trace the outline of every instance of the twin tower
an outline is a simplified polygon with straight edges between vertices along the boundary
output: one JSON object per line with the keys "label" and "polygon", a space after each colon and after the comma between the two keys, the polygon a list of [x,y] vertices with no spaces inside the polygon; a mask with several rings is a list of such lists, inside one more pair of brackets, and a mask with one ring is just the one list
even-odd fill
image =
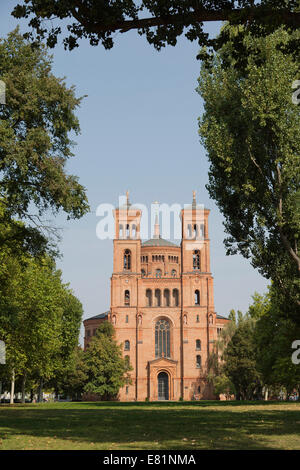
{"label": "twin tower", "polygon": [[180,246],[161,238],[157,218],[153,238],[142,243],[140,237],[141,210],[130,204],[128,194],[126,203],[114,210],[115,224],[113,271],[111,278],[111,304],[109,314],[109,319],[115,327],[117,341],[122,344],[123,354],[133,367],[131,374],[132,383],[123,387],[120,392],[120,400],[178,400],[205,399],[214,398],[211,388],[207,380],[207,359],[214,346],[218,334],[226,321],[225,317],[217,316],[214,310],[213,279],[210,270],[210,242],[208,234],[208,222],[209,210],[197,205],[194,192],[192,204],[181,211],[182,240]]}

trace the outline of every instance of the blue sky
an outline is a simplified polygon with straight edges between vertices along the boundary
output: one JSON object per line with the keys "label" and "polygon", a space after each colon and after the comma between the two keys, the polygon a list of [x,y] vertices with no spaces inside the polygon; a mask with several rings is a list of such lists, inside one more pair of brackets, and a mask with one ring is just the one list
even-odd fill
{"label": "blue sky", "polygon": [[[56,76],[65,77],[68,85],[75,85],[77,96],[87,95],[77,113],[81,124],[81,135],[76,138],[75,156],[68,164],[69,172],[78,175],[82,184],[86,187],[91,209],[90,213],[78,221],[69,221],[62,215],[52,222],[63,228],[60,249],[64,257],[57,263],[63,272],[63,279],[69,283],[84,306],[84,319],[109,309],[110,295],[110,278],[112,270],[112,240],[101,241],[96,236],[96,226],[99,220],[95,213],[98,205],[102,203],[118,204],[118,196],[129,190],[131,201],[149,205],[155,200],[169,204],[178,203],[182,205],[191,203],[193,190],[197,190],[197,201],[210,209],[211,268],[214,279],[215,307],[218,314],[227,315],[231,308],[247,310],[254,291],[265,292],[267,283],[249,263],[239,255],[227,257],[223,243],[224,233],[221,214],[213,201],[209,199],[206,189],[208,166],[205,150],[199,143],[197,119],[203,111],[202,99],[195,91],[201,63],[196,60],[198,46],[184,38],[180,39],[176,47],[168,47],[158,52],[134,31],[116,36],[114,49],[107,51],[101,46],[91,47],[87,41],[82,41],[79,48],[71,52],[65,51],[60,43],[52,52],[54,59],[53,70]],[[3,36],[20,24],[22,31],[26,23],[17,21],[9,15],[14,1],[0,3],[0,21]],[[220,25],[212,22],[207,28],[215,35]]]}

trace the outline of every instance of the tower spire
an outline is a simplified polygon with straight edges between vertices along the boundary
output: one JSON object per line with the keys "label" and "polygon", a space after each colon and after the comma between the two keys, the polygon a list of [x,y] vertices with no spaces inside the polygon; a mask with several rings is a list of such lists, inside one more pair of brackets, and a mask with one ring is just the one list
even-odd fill
{"label": "tower spire", "polygon": [[[159,218],[158,213],[157,211],[155,218],[154,233],[153,238],[158,239],[160,238],[160,231]],[[159,208],[159,204],[156,200],[154,204],[157,204],[158,209]]]}
{"label": "tower spire", "polygon": [[160,227],[159,223],[158,214],[156,214],[154,229],[154,238],[156,239],[160,238]]}
{"label": "tower spire", "polygon": [[192,207],[195,208],[196,208],[196,192],[194,189],[193,194],[193,198]]}
{"label": "tower spire", "polygon": [[129,192],[127,189],[126,194],[126,205],[129,206],[130,205],[129,200]]}

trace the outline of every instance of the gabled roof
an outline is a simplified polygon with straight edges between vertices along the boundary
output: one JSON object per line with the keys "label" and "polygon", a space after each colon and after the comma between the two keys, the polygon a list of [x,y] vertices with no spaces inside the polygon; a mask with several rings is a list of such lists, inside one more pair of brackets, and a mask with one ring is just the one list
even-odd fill
{"label": "gabled roof", "polygon": [[179,248],[179,246],[169,241],[159,237],[160,238],[152,238],[142,243],[142,247],[152,247],[150,246],[157,247],[165,247],[169,246],[171,247],[175,247]]}
{"label": "gabled roof", "polygon": [[221,315],[217,314],[217,319],[223,319],[228,320],[230,319]]}
{"label": "gabled roof", "polygon": [[107,311],[105,312],[92,317],[87,318],[83,321],[92,320],[98,319],[102,319],[104,318],[109,316],[107,315],[111,312],[109,311]]}

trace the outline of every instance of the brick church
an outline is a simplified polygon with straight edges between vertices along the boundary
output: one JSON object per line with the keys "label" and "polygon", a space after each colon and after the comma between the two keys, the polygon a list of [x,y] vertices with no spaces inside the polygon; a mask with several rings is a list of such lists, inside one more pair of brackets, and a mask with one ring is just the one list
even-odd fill
{"label": "brick church", "polygon": [[101,322],[108,319],[114,325],[117,341],[122,344],[123,353],[132,365],[132,384],[124,386],[119,395],[121,401],[172,400],[210,399],[215,398],[206,377],[208,355],[213,351],[215,342],[220,331],[229,320],[215,313],[214,306],[213,279],[210,269],[210,244],[208,228],[209,210],[197,205],[194,191],[192,204],[181,211],[182,240],[180,246],[161,238],[158,218],[156,218],[153,238],[143,243],[140,238],[140,230],[141,210],[130,204],[128,196],[125,204],[114,211],[115,229],[113,264],[113,272],[111,278],[111,301],[110,310],[102,314],[84,320],[85,333],[84,344],[85,348]]}

